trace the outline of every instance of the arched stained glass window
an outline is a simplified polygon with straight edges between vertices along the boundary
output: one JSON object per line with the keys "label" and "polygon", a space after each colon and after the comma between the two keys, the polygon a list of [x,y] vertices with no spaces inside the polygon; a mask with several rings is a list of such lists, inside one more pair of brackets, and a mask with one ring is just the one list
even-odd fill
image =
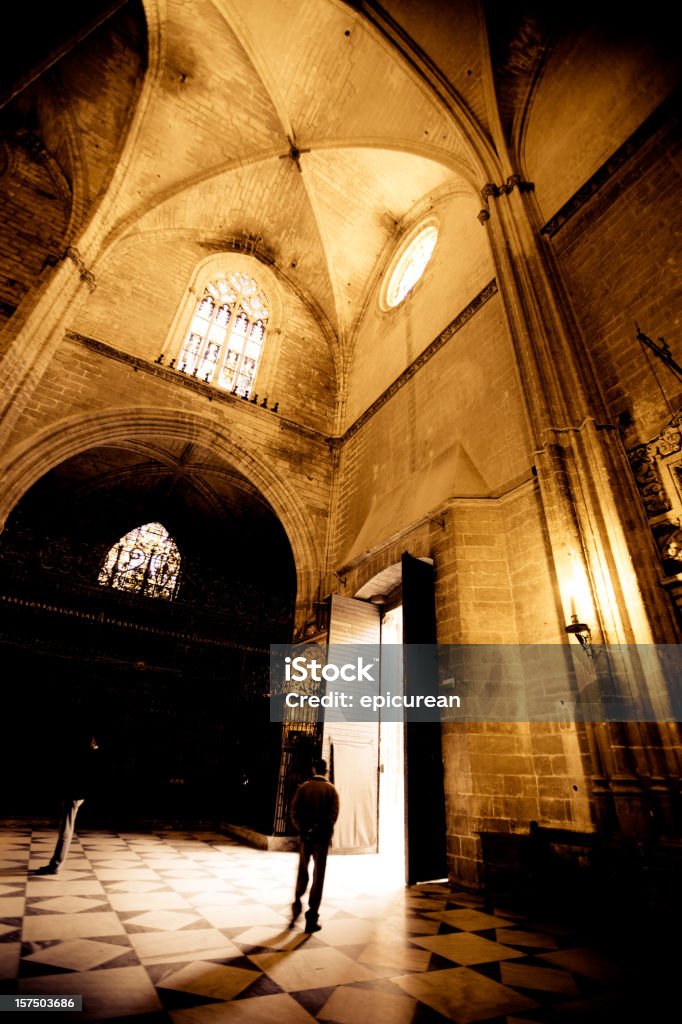
{"label": "arched stained glass window", "polygon": [[199,300],[177,362],[177,369],[228,390],[243,395],[250,391],[255,378],[263,346],[269,314],[268,299],[252,278],[242,272],[234,272],[228,275],[219,276],[208,283],[203,295]]}
{"label": "arched stained glass window", "polygon": [[178,584],[181,560],[177,546],[163,525],[157,522],[151,522],[133,529],[119,540],[109,551],[98,576],[98,582],[102,585],[121,590],[169,600],[175,596]]}
{"label": "arched stained glass window", "polygon": [[386,307],[391,308],[395,307],[401,303],[423,274],[435,248],[438,235],[438,228],[432,224],[419,231],[407,244],[394,264],[387,282],[384,299]]}

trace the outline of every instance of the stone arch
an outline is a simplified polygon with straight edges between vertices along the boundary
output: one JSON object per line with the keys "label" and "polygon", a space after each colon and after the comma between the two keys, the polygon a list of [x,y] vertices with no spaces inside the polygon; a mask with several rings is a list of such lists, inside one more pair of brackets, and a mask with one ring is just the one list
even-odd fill
{"label": "stone arch", "polygon": [[631,136],[680,84],[679,60],[667,37],[664,23],[653,19],[648,26],[634,13],[624,13],[614,19],[595,8],[594,12],[553,42],[544,53],[517,124],[514,143],[522,176],[534,183],[534,198],[543,222],[549,220]]}
{"label": "stone arch", "polygon": [[130,407],[77,415],[39,432],[29,440],[16,447],[0,467],[2,494],[0,501],[0,523],[4,524],[10,512],[31,486],[47,472],[64,461],[90,448],[127,441],[135,437],[165,437],[195,442],[210,448],[257,486],[279,519],[290,543],[297,576],[296,620],[304,618],[317,594],[321,562],[319,546],[309,527],[306,511],[292,487],[260,458],[234,442],[224,428],[213,420],[193,413],[144,407]]}
{"label": "stone arch", "polygon": [[397,561],[376,572],[365,582],[356,589],[353,595],[356,599],[372,601],[377,598],[382,598],[398,588],[402,582],[402,563]]}

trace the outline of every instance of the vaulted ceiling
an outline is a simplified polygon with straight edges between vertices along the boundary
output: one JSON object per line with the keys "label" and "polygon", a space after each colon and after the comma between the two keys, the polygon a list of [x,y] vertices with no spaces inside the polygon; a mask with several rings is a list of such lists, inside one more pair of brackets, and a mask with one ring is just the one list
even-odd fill
{"label": "vaulted ceiling", "polygon": [[[214,249],[244,247],[269,262],[306,301],[344,349],[369,295],[405,227],[446,195],[477,192],[485,181],[478,158],[511,139],[541,64],[561,33],[577,36],[597,13],[621,47],[636,35],[634,19],[579,0],[567,12],[538,0],[514,0],[502,6],[486,0],[385,0],[384,4],[315,0],[78,0],[34,18],[30,7],[18,10],[17,44],[0,71],[0,108],[11,123],[13,105],[29,111],[53,177],[68,179],[79,215],[68,218],[66,245],[78,236],[87,215],[113,180],[106,223],[98,237],[97,258],[107,260],[133,242],[170,235],[195,240]],[[547,124],[538,119],[540,136],[546,136]]]}
{"label": "vaulted ceiling", "polygon": [[170,0],[159,38],[164,64],[145,100],[132,163],[122,185],[108,240],[113,246],[170,231],[228,247],[249,246],[279,269],[343,343],[358,316],[379,260],[387,257],[401,227],[415,211],[427,208],[442,192],[467,186],[462,174],[471,172],[466,147],[455,122],[411,68],[366,20],[345,4],[315,0],[219,0],[199,6]]}
{"label": "vaulted ceiling", "polygon": [[[50,151],[58,148],[55,125],[70,139],[59,162],[71,184],[75,200],[89,189],[94,203],[103,165],[111,169],[122,158],[99,258],[111,258],[119,246],[169,232],[219,247],[247,246],[276,267],[344,347],[381,265],[389,259],[401,230],[445,193],[474,189],[470,149],[454,116],[369,19],[339,0],[218,0],[195,3],[170,0],[160,8],[153,2],[98,0],[91,4],[76,3],[70,19],[50,17],[36,34],[26,24],[26,39],[7,74],[3,99],[16,94],[15,104],[35,103],[33,114]],[[479,51],[476,4],[470,1],[442,6],[443,32],[451,39],[461,38],[462,51],[456,59],[467,98],[474,108],[482,108]],[[74,75],[92,50],[101,58],[86,81]],[[36,99],[31,87],[36,83],[49,86],[54,103]],[[115,31],[119,56],[106,52],[102,40]],[[72,219],[72,235],[82,225]],[[144,69],[145,31],[148,67]]]}

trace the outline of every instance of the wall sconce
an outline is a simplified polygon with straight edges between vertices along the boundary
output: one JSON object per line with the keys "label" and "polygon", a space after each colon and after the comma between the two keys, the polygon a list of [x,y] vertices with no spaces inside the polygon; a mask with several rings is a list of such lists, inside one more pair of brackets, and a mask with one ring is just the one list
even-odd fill
{"label": "wall sconce", "polygon": [[591,641],[591,632],[589,626],[585,623],[579,622],[576,613],[571,614],[571,622],[565,626],[565,631],[569,636],[574,634],[576,638],[588,657],[594,660],[598,656],[598,652],[594,648]]}

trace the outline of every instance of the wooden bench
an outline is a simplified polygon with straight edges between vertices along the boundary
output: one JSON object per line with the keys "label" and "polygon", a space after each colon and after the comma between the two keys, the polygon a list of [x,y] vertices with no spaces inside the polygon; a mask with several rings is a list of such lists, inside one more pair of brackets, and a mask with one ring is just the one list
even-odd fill
{"label": "wooden bench", "polygon": [[531,821],[528,833],[478,832],[481,842],[483,861],[483,884],[484,906],[489,913],[498,903],[532,916],[545,907],[579,912],[590,900],[596,876],[595,869],[598,852],[598,836],[594,833],[577,832],[569,829],[543,827]]}

